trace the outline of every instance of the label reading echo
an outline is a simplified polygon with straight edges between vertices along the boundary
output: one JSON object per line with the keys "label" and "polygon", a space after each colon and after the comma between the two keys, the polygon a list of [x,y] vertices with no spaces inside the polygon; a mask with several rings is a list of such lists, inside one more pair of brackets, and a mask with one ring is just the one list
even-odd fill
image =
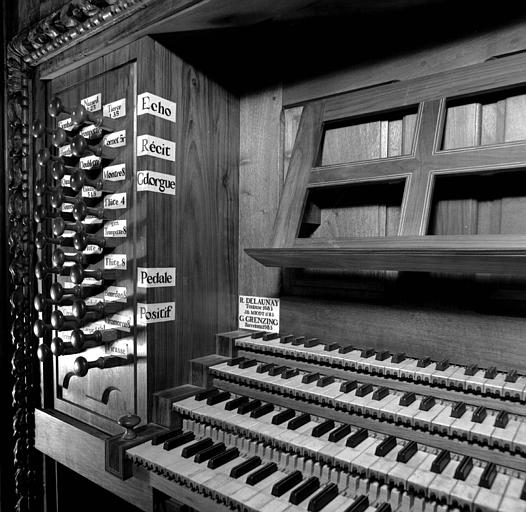
{"label": "label reading echo", "polygon": [[104,292],[104,302],[114,302],[127,303],[127,288],[122,286],[108,286]]}
{"label": "label reading echo", "polygon": [[99,93],[92,96],[82,99],[81,100],[81,104],[85,107],[88,112],[92,112],[97,111],[101,109],[101,93]]}
{"label": "label reading echo", "polygon": [[122,117],[126,115],[126,100],[127,99],[123,98],[107,104],[103,105],[103,116],[114,119]]}
{"label": "label reading echo", "polygon": [[125,163],[108,166],[103,168],[103,179],[107,181],[120,181],[125,180],[126,176],[125,164]]}
{"label": "label reading echo", "polygon": [[101,161],[101,157],[100,157],[93,155],[89,155],[79,159],[79,165],[80,169],[90,169],[99,165]]}
{"label": "label reading echo", "polygon": [[76,123],[74,123],[71,117],[58,121],[58,127],[63,129],[67,131],[71,131],[77,127]]}
{"label": "label reading echo", "polygon": [[173,287],[175,286],[175,267],[165,267],[149,268],[137,267],[137,286],[140,288]]}
{"label": "label reading echo", "polygon": [[127,203],[126,198],[126,193],[125,192],[121,193],[117,193],[106,195],[104,198],[104,209],[121,209],[126,208]]}
{"label": "label reading echo", "polygon": [[112,220],[114,221],[109,221],[105,223],[104,228],[104,237],[110,238],[111,237],[127,237],[127,224],[126,220]]}
{"label": "label reading echo", "polygon": [[137,191],[148,191],[166,194],[175,196],[176,177],[168,174],[145,170],[137,172]]}
{"label": "label reading echo", "polygon": [[240,329],[245,329],[279,333],[280,299],[250,296],[239,296],[239,313],[238,320]]}
{"label": "label reading echo", "polygon": [[104,256],[104,269],[109,270],[127,270],[127,254],[108,254]]}
{"label": "label reading echo", "polygon": [[133,323],[133,316],[131,312],[127,311],[105,317],[105,325],[107,329],[115,329],[124,332],[130,332],[131,327]]}
{"label": "label reading echo", "polygon": [[138,95],[137,108],[137,115],[150,114],[175,123],[176,121],[176,103],[151,93],[146,92]]}
{"label": "label reading echo", "polygon": [[103,140],[104,145],[108,147],[122,147],[126,145],[126,130],[119,130],[121,131],[114,132],[105,136]]}
{"label": "label reading echo", "polygon": [[149,156],[175,162],[176,143],[168,140],[153,136],[153,135],[144,134],[137,136],[137,156]]}
{"label": "label reading echo", "polygon": [[137,303],[137,321],[138,325],[145,325],[153,323],[166,322],[175,320],[175,302],[167,302],[165,303],[145,304],[141,303]]}

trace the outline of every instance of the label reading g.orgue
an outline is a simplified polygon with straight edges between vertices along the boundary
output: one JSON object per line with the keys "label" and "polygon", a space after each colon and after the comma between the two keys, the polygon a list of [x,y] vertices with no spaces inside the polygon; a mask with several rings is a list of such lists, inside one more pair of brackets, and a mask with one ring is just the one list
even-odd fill
{"label": "label reading g.orgue", "polygon": [[137,171],[137,191],[148,191],[166,194],[175,196],[176,177],[169,174],[146,170]]}

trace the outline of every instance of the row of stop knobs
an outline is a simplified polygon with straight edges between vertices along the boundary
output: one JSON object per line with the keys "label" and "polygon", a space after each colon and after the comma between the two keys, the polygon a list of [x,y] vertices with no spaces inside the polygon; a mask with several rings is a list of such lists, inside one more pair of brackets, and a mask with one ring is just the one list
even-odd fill
{"label": "row of stop knobs", "polygon": [[[98,330],[88,333],[80,329],[87,323],[99,320],[122,309],[122,305],[100,301],[88,304],[86,299],[103,291],[101,286],[81,287],[85,277],[99,281],[114,278],[113,273],[99,268],[85,268],[100,259],[100,254],[83,254],[88,245],[96,246],[103,250],[108,248],[107,240],[88,232],[89,226],[83,223],[88,215],[105,220],[104,208],[91,206],[81,197],[65,195],[63,185],[50,186],[43,178],[35,182],[35,192],[38,198],[47,197],[53,211],[48,211],[42,203],[35,208],[35,221],[43,225],[51,219],[52,236],[46,236],[42,230],[36,234],[35,244],[39,250],[50,244],[55,246],[51,256],[51,267],[40,261],[35,267],[35,274],[38,279],[43,279],[52,274],[70,277],[74,287],[65,289],[58,281],[50,286],[50,299],[39,293],[35,298],[34,307],[40,313],[45,313],[54,306],[70,306],[72,315],[66,315],[59,309],[52,311],[49,324],[38,318],[34,324],[34,334],[41,339],[53,331],[72,331],[70,341],[65,343],[60,336],[54,337],[49,346],[42,342],[37,351],[40,361],[46,361],[52,354],[56,356],[79,353],[89,348],[105,344],[118,339],[117,330]],[[37,154],[37,162],[43,170],[51,163],[51,177],[59,183],[69,175],[68,188],[79,194],[86,185],[102,192],[115,192],[106,186],[100,174],[103,160],[112,160],[115,156],[114,150],[107,148],[101,140],[96,144],[78,132],[88,123],[94,125],[89,131],[98,138],[114,130],[111,121],[87,111],[82,104],[74,108],[67,108],[58,97],[54,97],[48,107],[48,114],[54,119],[62,113],[70,115],[70,124],[72,128],[69,133],[59,127],[51,131],[40,121],[35,121],[32,126],[32,133],[35,138],[50,136],[51,147],[42,149]],[[105,368],[129,364],[126,359],[114,356],[102,357],[90,363],[82,356],[75,359],[73,371],[77,376],[85,376],[90,368]],[[90,155],[98,158],[88,172],[98,171],[99,176],[91,178],[86,169],[82,169],[78,164],[79,159]],[[65,204],[71,204],[71,220],[64,219],[62,209]],[[63,236],[65,231],[74,231],[74,236]],[[68,151],[60,151],[67,144]],[[69,267],[65,262],[74,262]]]}

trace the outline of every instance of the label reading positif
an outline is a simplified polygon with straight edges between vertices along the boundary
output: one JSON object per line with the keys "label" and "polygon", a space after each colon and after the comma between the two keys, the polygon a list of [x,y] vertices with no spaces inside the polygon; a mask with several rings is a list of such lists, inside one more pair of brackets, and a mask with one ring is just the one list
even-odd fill
{"label": "label reading positif", "polygon": [[240,329],[254,330],[279,333],[280,304],[280,299],[263,297],[249,296],[243,296],[239,295],[239,313],[238,320]]}
{"label": "label reading positif", "polygon": [[148,191],[166,194],[175,196],[176,177],[171,175],[147,170],[143,170],[141,171],[137,171],[137,191]]}
{"label": "label reading positif", "polygon": [[140,288],[169,287],[175,287],[175,274],[176,272],[175,267],[163,267],[149,268],[137,267],[137,286]]}
{"label": "label reading positif", "polygon": [[137,114],[138,116],[146,114],[150,114],[175,123],[176,121],[176,103],[151,93],[146,92],[139,95],[137,99]]}
{"label": "label reading positif", "polygon": [[157,303],[151,304],[137,303],[137,325],[147,325],[152,323],[167,322],[175,320],[175,302],[166,302],[164,303]]}
{"label": "label reading positif", "polygon": [[146,134],[137,136],[137,156],[150,156],[152,157],[175,162],[176,143],[168,140]]}
{"label": "label reading positif", "polygon": [[101,101],[101,93],[100,93],[81,99],[81,104],[85,107],[88,112],[92,112],[100,110],[102,106]]}

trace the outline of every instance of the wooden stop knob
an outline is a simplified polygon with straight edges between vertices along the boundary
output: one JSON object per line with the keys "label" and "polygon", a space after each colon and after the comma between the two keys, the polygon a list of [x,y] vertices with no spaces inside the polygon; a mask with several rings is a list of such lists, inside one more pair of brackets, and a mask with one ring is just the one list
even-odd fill
{"label": "wooden stop knob", "polygon": [[118,419],[118,424],[126,429],[123,435],[122,434],[122,439],[129,440],[135,439],[137,435],[134,429],[140,422],[141,420],[139,416],[129,413],[127,415],[123,416]]}

